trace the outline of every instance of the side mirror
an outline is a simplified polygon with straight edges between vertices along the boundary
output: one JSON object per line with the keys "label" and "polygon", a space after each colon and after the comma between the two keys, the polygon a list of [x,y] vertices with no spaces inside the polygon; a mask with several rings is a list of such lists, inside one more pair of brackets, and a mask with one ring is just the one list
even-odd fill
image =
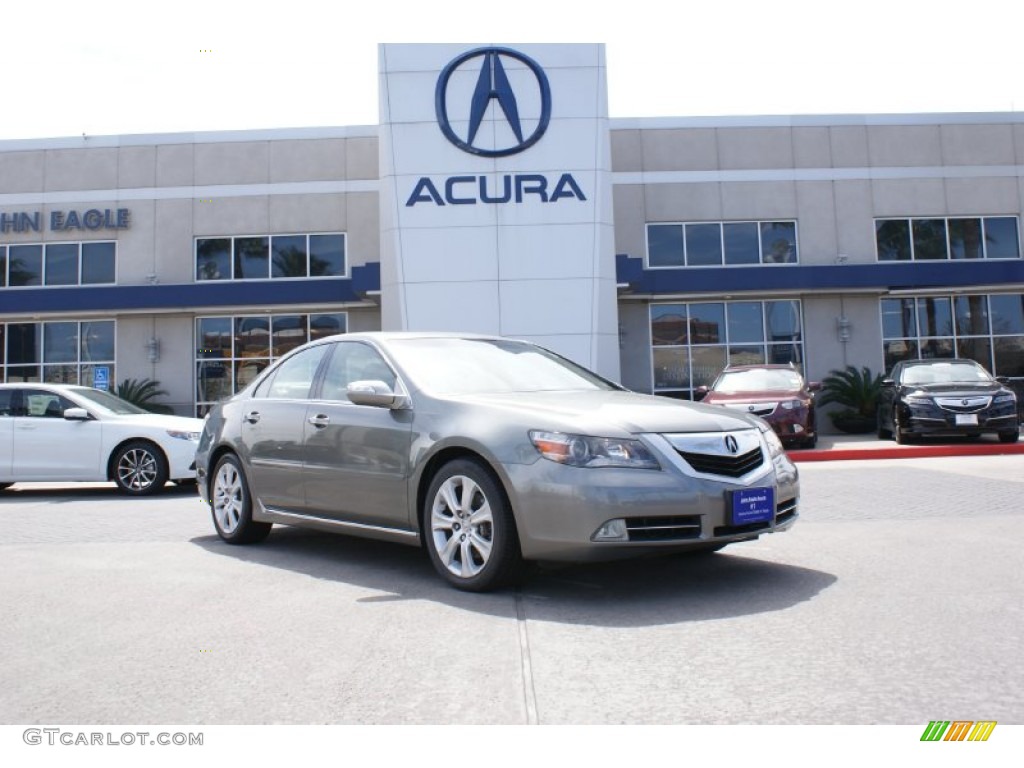
{"label": "side mirror", "polygon": [[1007,387],[1010,383],[1010,377],[1006,376],[996,376],[995,381]]}
{"label": "side mirror", "polygon": [[895,387],[895,381],[890,378],[886,378],[882,380],[881,385],[884,387]]}
{"label": "side mirror", "polygon": [[87,410],[83,408],[75,407],[63,410],[63,419],[71,421],[86,421],[91,418]]}
{"label": "side mirror", "polygon": [[702,385],[697,387],[694,391],[696,401],[700,401],[704,399],[710,390],[708,385]]}
{"label": "side mirror", "polygon": [[394,409],[403,407],[405,403],[404,396],[397,394],[384,382],[380,380],[362,380],[351,382],[346,389],[346,395],[353,404]]}
{"label": "side mirror", "polygon": [[808,391],[813,392],[817,392],[821,391],[822,387],[822,383],[819,381],[812,381],[807,384]]}

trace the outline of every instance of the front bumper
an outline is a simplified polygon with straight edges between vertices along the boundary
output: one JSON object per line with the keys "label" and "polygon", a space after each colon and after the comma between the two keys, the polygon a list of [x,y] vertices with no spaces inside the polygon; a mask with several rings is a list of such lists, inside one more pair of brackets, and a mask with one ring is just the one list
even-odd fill
{"label": "front bumper", "polygon": [[978,435],[984,433],[1010,431],[1018,428],[1018,418],[1015,404],[993,406],[983,410],[971,413],[957,413],[942,409],[935,405],[920,405],[908,406],[903,404],[901,421],[906,433],[918,435]]}
{"label": "front bumper", "polygon": [[[796,467],[784,456],[766,458],[763,465],[741,478],[714,477],[694,471],[683,460],[660,456],[665,459],[662,471],[618,468],[593,469],[565,466],[541,459],[531,464],[508,466],[510,495],[525,559],[573,561],[599,561],[755,539],[762,534],[790,529],[798,517],[799,484]],[[775,511],[772,520],[737,526],[730,521],[730,490],[770,487],[774,490]],[[623,519],[629,532],[629,541],[594,541],[595,534],[607,521]]]}

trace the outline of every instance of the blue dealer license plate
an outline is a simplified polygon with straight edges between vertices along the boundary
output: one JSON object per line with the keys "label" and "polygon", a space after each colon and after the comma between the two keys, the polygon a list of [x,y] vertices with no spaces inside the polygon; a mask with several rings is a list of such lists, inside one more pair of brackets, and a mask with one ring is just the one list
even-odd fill
{"label": "blue dealer license plate", "polygon": [[774,495],[774,488],[767,488],[750,488],[733,491],[731,495],[731,524],[736,526],[773,520],[775,510]]}

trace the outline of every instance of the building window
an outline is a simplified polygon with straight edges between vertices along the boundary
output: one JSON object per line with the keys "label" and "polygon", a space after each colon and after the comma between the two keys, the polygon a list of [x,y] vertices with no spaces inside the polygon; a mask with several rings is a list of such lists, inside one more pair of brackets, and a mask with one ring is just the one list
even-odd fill
{"label": "building window", "polygon": [[800,301],[794,300],[772,301],[695,302],[687,303],[652,304],[650,308],[654,393],[692,400],[697,387],[710,385],[726,366],[774,363],[792,363],[801,369],[804,358]]}
{"label": "building window", "polygon": [[0,246],[0,287],[65,286],[111,284],[115,283],[116,242],[81,242],[77,243],[55,243]]}
{"label": "building window", "polygon": [[196,239],[195,260],[195,276],[197,281],[279,279],[329,277],[345,277],[347,273],[345,233],[319,233],[315,234],[302,234],[201,238]]}
{"label": "building window", "polygon": [[973,359],[997,376],[1024,378],[1024,293],[983,295],[942,295],[907,298],[887,298],[880,301],[883,337],[883,353],[887,372],[897,362],[904,360],[959,357]]}
{"label": "building window", "polygon": [[274,314],[200,317],[196,319],[196,412],[198,416],[204,415],[212,404],[242,390],[276,359],[307,342],[347,331],[347,315],[343,313],[321,313],[317,314]]}
{"label": "building window", "polygon": [[0,381],[15,382],[44,382],[93,386],[97,367],[106,368],[107,380],[114,383],[116,322],[112,320],[98,320],[80,321],[71,320],[33,323],[12,323],[0,324]]}
{"label": "building window", "polygon": [[956,218],[927,218],[879,219],[875,221],[877,257],[879,261],[990,259],[1020,258],[1020,253],[1017,217],[960,217]]}
{"label": "building window", "polygon": [[702,222],[655,224],[647,224],[647,267],[652,268],[683,267],[736,266],[766,264],[793,264],[798,262],[796,221],[748,221],[744,222]]}

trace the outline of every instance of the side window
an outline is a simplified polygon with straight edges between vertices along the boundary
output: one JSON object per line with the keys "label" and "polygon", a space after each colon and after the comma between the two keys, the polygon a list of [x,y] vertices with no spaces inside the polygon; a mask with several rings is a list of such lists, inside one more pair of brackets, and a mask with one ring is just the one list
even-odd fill
{"label": "side window", "polygon": [[7,416],[13,416],[13,400],[14,390],[10,389],[0,389],[0,417]]}
{"label": "side window", "polygon": [[276,369],[271,379],[261,385],[255,396],[259,397],[290,399],[307,399],[317,370],[328,348],[325,343],[305,350],[288,359]]}
{"label": "side window", "polygon": [[18,415],[43,418],[63,418],[64,409],[75,407],[73,403],[57,394],[43,390],[28,390],[23,390],[23,411]]}
{"label": "side window", "polygon": [[365,344],[354,342],[339,342],[329,363],[324,377],[321,396],[325,400],[347,401],[346,390],[349,384],[355,381],[375,380],[383,382],[394,390],[396,379],[395,374],[376,350]]}

